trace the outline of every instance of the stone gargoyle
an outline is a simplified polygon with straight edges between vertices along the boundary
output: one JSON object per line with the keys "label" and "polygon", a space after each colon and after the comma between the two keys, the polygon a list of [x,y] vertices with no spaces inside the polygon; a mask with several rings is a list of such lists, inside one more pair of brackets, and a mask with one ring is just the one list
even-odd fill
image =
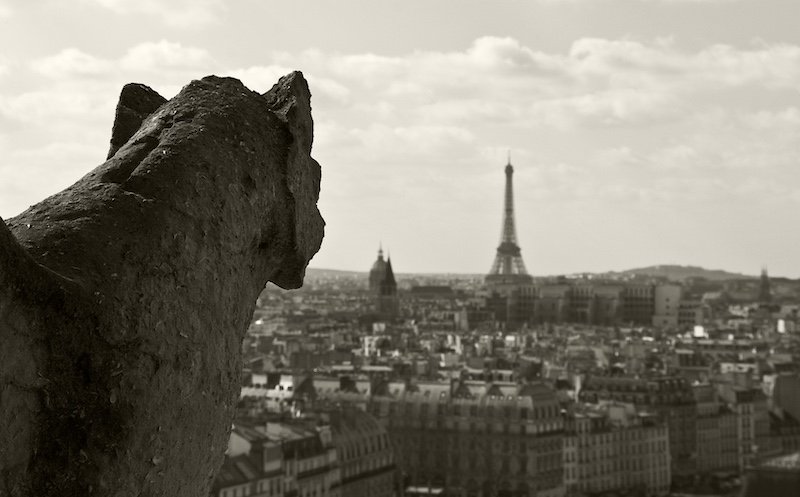
{"label": "stone gargoyle", "polygon": [[251,91],[235,79],[211,76],[189,84],[168,102],[145,85],[125,85],[118,104],[108,160],[73,185],[0,224],[0,496],[20,497],[81,496],[150,496],[193,497],[206,496],[223,457],[240,386],[242,340],[260,292],[269,281],[287,289],[301,286],[307,263],[320,247],[325,226],[317,208],[321,174],[319,164],[310,156],[313,136],[309,88],[301,73],[286,75],[264,95]]}

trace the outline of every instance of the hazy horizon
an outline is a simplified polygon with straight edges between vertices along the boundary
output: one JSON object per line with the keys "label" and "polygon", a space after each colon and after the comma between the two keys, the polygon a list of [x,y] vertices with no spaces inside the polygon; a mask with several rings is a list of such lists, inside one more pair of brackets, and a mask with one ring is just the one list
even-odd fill
{"label": "hazy horizon", "polygon": [[189,81],[212,73],[237,77],[253,90],[264,92],[283,74],[300,69],[309,80],[315,124],[314,155],[324,170],[319,206],[327,223],[325,240],[311,267],[368,271],[380,244],[391,253],[396,272],[481,274],[489,271],[501,232],[504,168],[509,150],[514,168],[516,227],[524,261],[531,274],[568,274],[628,269],[660,264],[691,265],[753,275],[766,265],[771,275],[798,278],[800,141],[800,1],[787,0],[407,0],[401,3],[379,0],[277,2],[204,0],[81,0],[75,3],[0,1],[0,193],[0,216],[7,218],[69,185],[105,160],[119,90],[127,82],[143,82],[169,98]]}
{"label": "hazy horizon", "polygon": [[[675,263],[677,264],[653,264],[637,267],[604,270],[598,271],[574,271],[562,273],[530,273],[534,278],[578,275],[583,274],[595,274],[618,273],[662,266],[671,266],[699,268],[710,272],[721,271],[735,275],[738,274],[750,278],[756,278],[760,276],[760,269],[758,273],[740,273],[727,270],[723,268],[709,268]],[[394,275],[454,275],[485,276],[489,271],[459,272],[445,271],[447,272],[436,271],[426,272],[395,270]],[[349,269],[344,268],[320,267],[312,263],[307,267],[310,269],[324,271],[355,272],[368,274],[374,259],[364,268]],[[797,279],[778,274],[773,274],[768,271],[769,277]]]}

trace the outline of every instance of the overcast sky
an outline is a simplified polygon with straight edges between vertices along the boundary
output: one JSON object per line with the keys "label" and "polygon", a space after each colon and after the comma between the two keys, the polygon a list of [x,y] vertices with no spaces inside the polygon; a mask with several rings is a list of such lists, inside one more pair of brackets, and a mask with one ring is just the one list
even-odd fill
{"label": "overcast sky", "polygon": [[324,169],[319,206],[327,223],[325,241],[312,267],[368,270],[382,241],[398,272],[488,272],[500,237],[505,162],[509,149],[515,170],[517,229],[527,269],[537,275],[625,269],[659,263],[689,264],[755,274],[765,264],[773,275],[800,277],[800,0],[281,0],[0,0],[0,216],[7,218],[68,185],[105,160],[119,90],[126,82],[142,82],[169,98],[192,79],[211,74],[234,76],[261,93],[288,71],[302,69],[310,83],[316,130],[313,153]]}

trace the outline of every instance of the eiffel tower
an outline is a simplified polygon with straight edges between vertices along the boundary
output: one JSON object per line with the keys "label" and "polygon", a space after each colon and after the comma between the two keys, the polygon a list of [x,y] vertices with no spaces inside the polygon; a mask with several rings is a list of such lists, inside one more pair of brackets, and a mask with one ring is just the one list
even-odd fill
{"label": "eiffel tower", "polygon": [[509,158],[505,171],[506,178],[505,191],[505,201],[503,225],[500,243],[491,269],[485,280],[488,286],[512,286],[532,284],[533,278],[527,272],[521,254],[521,250],[518,244],[516,234],[513,201],[513,169]]}

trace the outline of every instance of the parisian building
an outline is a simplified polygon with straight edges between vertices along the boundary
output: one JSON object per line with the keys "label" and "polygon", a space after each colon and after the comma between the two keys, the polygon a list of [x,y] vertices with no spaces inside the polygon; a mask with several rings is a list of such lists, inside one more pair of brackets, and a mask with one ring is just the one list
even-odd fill
{"label": "parisian building", "polygon": [[760,388],[731,384],[718,384],[717,390],[721,398],[734,412],[736,416],[738,445],[737,450],[738,470],[742,472],[769,457],[779,455],[781,450],[779,441],[770,436],[770,419],[766,396]]}
{"label": "parisian building", "polygon": [[667,376],[648,377],[628,376],[608,376],[592,375],[583,380],[579,394],[579,400],[590,403],[597,403],[604,400],[631,403],[639,408],[651,410],[667,422],[669,431],[670,451],[673,475],[693,474],[695,470],[697,445],[696,423],[697,419],[697,402],[689,381],[684,378]]}
{"label": "parisian building", "polygon": [[399,482],[394,452],[387,432],[374,417],[363,411],[352,407],[345,406],[323,411],[323,416],[330,424],[333,437],[333,445],[337,448],[340,480],[339,494],[343,497],[392,497],[397,494]]}
{"label": "parisian building", "polygon": [[671,482],[671,467],[668,430],[666,423],[653,414],[636,410],[632,404],[611,402],[597,405],[576,404],[565,416],[564,453],[564,479],[568,493],[588,494],[627,489],[639,489],[641,495],[653,496],[668,495]]}
{"label": "parisian building", "polygon": [[697,408],[696,430],[697,434],[697,465],[696,469],[698,473],[705,473],[722,471],[739,472],[739,450],[740,450],[737,413],[728,404],[722,401],[713,385],[707,384],[693,385]]}
{"label": "parisian building", "polygon": [[531,496],[554,497],[564,496],[563,471],[563,419],[555,391],[542,384],[490,383],[455,380],[451,382],[420,382],[413,384],[391,384],[384,389],[385,395],[371,395],[366,408],[384,424],[394,443],[398,464],[405,477],[405,487],[426,488],[453,496],[476,497],[502,496],[525,497]]}
{"label": "parisian building", "polygon": [[741,496],[743,497],[784,496],[795,496],[800,494],[800,451],[792,454],[771,458],[749,469]]}
{"label": "parisian building", "polygon": [[386,431],[376,419],[362,410],[338,406],[326,406],[317,409],[301,418],[282,417],[257,425],[237,421],[233,426],[225,459],[212,487],[212,496],[219,497],[391,497],[399,495],[399,482],[395,461],[395,454]]}
{"label": "parisian building", "polygon": [[234,425],[224,461],[212,485],[211,495],[215,497],[284,497],[288,492],[282,449],[279,441],[271,440],[262,432],[246,426]]}
{"label": "parisian building", "polygon": [[[524,323],[531,324],[549,323],[553,324],[570,323],[606,326],[626,325],[651,326],[674,329],[687,322],[687,317],[681,322],[681,305],[682,291],[680,285],[663,283],[655,284],[627,283],[575,280],[560,278],[553,281],[544,281],[533,284],[516,286],[506,295],[495,294],[486,305],[493,310],[500,321],[506,320],[509,326],[517,327]],[[693,323],[698,320],[694,313],[691,318]]]}

